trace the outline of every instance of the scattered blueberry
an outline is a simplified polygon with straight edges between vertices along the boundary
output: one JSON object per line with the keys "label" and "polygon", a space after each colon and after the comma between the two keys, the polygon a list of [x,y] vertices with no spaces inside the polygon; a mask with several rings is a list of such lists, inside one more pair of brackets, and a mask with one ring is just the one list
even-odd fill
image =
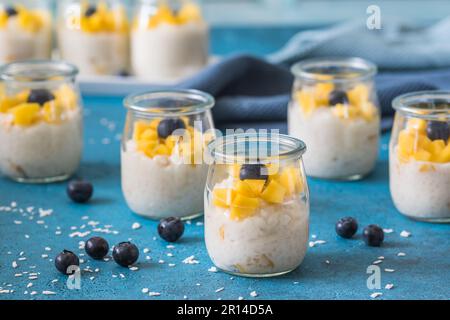
{"label": "scattered blueberry", "polygon": [[113,252],[113,258],[115,262],[121,266],[126,267],[130,267],[128,266],[132,265],[138,260],[139,256],[139,251],[137,247],[133,244],[130,242],[121,242],[114,247]]}
{"label": "scattered blueberry", "polygon": [[267,180],[268,178],[268,174],[266,166],[262,164],[243,164],[240,170],[240,180],[252,179],[257,180]]}
{"label": "scattered blueberry", "polygon": [[66,250],[65,250],[59,254],[55,259],[55,266],[61,273],[69,275],[74,273],[74,271],[70,272],[68,272],[68,268],[71,266],[79,266],[79,259],[73,252]]}
{"label": "scattered blueberry", "polygon": [[90,17],[96,13],[97,11],[96,7],[91,5],[92,6],[89,6],[85,12],[85,17]]}
{"label": "scattered blueberry", "polygon": [[373,224],[364,228],[363,233],[363,238],[365,242],[368,246],[376,246],[376,247],[380,246],[384,239],[384,233],[382,229],[377,225],[373,225]]}
{"label": "scattered blueberry", "polygon": [[184,232],[185,227],[183,222],[178,218],[172,217],[170,217],[165,219],[161,220],[158,226],[158,232],[161,238],[167,241],[168,242],[175,242],[179,239],[180,239]]}
{"label": "scattered blueberry", "polygon": [[126,70],[121,70],[117,75],[120,77],[126,77],[130,76],[130,73]]}
{"label": "scattered blueberry", "polygon": [[105,257],[109,251],[109,245],[107,241],[103,238],[99,237],[91,237],[85,244],[85,250],[88,255],[94,259],[101,259]]}
{"label": "scattered blueberry", "polygon": [[73,180],[68,183],[67,188],[67,193],[70,198],[75,202],[80,203],[84,203],[88,201],[89,201],[92,196],[93,192],[93,187],[91,183],[86,181],[80,180]]}
{"label": "scattered blueberry", "polygon": [[340,236],[348,239],[353,237],[357,231],[358,227],[357,220],[351,217],[345,217],[338,220],[335,226],[336,233]]}
{"label": "scattered blueberry", "polygon": [[332,106],[334,106],[338,104],[343,104],[345,105],[349,103],[349,100],[347,95],[345,91],[335,90],[329,94],[329,104]]}
{"label": "scattered blueberry", "polygon": [[55,99],[55,97],[49,90],[45,89],[32,89],[27,100],[30,103],[37,103],[43,106],[46,102],[51,101]]}
{"label": "scattered blueberry", "polygon": [[174,119],[165,119],[160,122],[157,129],[159,138],[166,138],[172,134],[175,130],[180,129],[184,129],[186,128],[185,124],[181,119],[178,118]]}
{"label": "scattered blueberry", "polygon": [[13,7],[7,7],[5,10],[6,15],[9,17],[15,16],[18,15],[18,10]]}
{"label": "scattered blueberry", "polygon": [[450,133],[450,127],[448,122],[440,121],[428,121],[427,128],[427,136],[432,140],[444,140],[445,142],[449,139]]}

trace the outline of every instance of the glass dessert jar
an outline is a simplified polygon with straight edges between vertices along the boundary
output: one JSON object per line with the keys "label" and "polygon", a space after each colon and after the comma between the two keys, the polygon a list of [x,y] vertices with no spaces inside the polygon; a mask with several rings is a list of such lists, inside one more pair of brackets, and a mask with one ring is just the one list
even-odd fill
{"label": "glass dessert jar", "polygon": [[360,179],[372,171],[376,163],[377,158],[380,127],[380,113],[374,86],[374,77],[377,68],[370,62],[357,58],[346,58],[324,59],[320,58],[303,61],[293,66],[292,71],[295,77],[292,99],[288,109],[288,126],[290,134],[305,141],[309,151],[304,158],[307,175],[319,178],[331,179],[354,180]]}
{"label": "glass dessert jar", "polygon": [[0,5],[0,64],[8,63],[21,60],[42,59],[50,59],[52,47],[51,39],[52,29],[52,20],[49,5],[49,1],[40,0],[36,1],[26,0],[2,1]]}
{"label": "glass dessert jar", "polygon": [[126,200],[131,210],[140,215],[155,219],[160,219],[170,217],[178,217],[188,219],[201,215],[203,211],[203,194],[207,176],[208,166],[204,161],[203,154],[206,144],[215,136],[210,108],[214,106],[214,99],[209,94],[194,90],[173,90],[171,91],[154,91],[130,96],[125,99],[125,105],[128,110],[122,144],[121,158],[122,176],[122,189]]}
{"label": "glass dessert jar", "polygon": [[125,4],[120,0],[65,0],[59,1],[58,16],[58,40],[61,57],[66,60],[77,65],[82,75],[126,75],[129,71],[129,23]]}
{"label": "glass dessert jar", "polygon": [[287,273],[297,268],[303,260],[307,249],[309,228],[309,193],[301,157],[306,150],[303,142],[293,137],[275,134],[245,133],[225,136],[212,141],[209,146],[213,161],[210,167],[205,193],[205,240],[209,255],[216,266],[224,271],[241,276],[258,277],[276,276]]}
{"label": "glass dessert jar", "polygon": [[19,182],[46,183],[68,179],[77,169],[80,162],[82,147],[82,108],[78,88],[75,82],[77,71],[76,67],[63,62],[41,61],[33,62],[16,62],[3,66],[0,70],[1,87],[0,98],[0,169],[3,174]]}
{"label": "glass dessert jar", "polygon": [[207,64],[208,60],[209,33],[207,23],[203,20],[200,7],[194,0],[140,0],[135,12],[131,36],[132,68],[135,75],[142,77],[160,80],[168,80],[189,75],[197,71]]}
{"label": "glass dessert jar", "polygon": [[389,162],[390,172],[390,189],[393,201],[397,209],[403,214],[414,219],[435,222],[450,222],[450,91],[426,91],[406,94],[398,97],[393,101],[393,106],[396,111],[395,121],[391,137]]}

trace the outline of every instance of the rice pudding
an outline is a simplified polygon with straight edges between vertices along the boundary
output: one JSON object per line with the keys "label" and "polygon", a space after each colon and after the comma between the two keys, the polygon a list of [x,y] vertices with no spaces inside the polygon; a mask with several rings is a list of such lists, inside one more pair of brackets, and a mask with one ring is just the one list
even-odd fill
{"label": "rice pudding", "polygon": [[71,1],[67,1],[60,10],[60,19],[58,31],[58,39],[60,52],[62,58],[75,64],[78,66],[82,75],[126,75],[129,71],[129,23],[125,7],[119,1],[99,1],[88,5],[87,2]]}
{"label": "rice pudding", "polygon": [[199,7],[187,0],[177,12],[165,3],[160,4],[152,10],[143,4],[137,14],[131,34],[131,60],[133,73],[138,77],[149,78],[157,80],[168,80],[191,75],[206,65],[208,61],[208,48],[209,34],[208,27],[201,15]]}
{"label": "rice pudding", "polygon": [[51,56],[52,45],[51,40],[52,27],[51,16],[48,10],[37,8],[29,8],[19,4],[9,6],[0,7],[0,64],[8,63],[20,60],[43,59],[49,59]]}

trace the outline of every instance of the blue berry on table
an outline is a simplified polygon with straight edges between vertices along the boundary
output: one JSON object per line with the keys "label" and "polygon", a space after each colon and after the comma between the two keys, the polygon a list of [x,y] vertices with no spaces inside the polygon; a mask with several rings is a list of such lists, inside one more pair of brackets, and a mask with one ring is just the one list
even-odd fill
{"label": "blue berry on table", "polygon": [[109,250],[109,245],[107,241],[103,238],[101,237],[91,237],[85,244],[85,250],[88,255],[94,259],[101,259],[103,258],[108,254]]}
{"label": "blue berry on table", "polygon": [[184,232],[185,228],[184,224],[179,218],[172,217],[161,220],[158,226],[158,232],[161,238],[167,241],[168,242],[175,242],[180,239]]}
{"label": "blue berry on table", "polygon": [[358,227],[357,220],[351,217],[345,217],[338,220],[335,226],[336,233],[340,236],[348,239],[353,237],[357,231]]}
{"label": "blue berry on table", "polygon": [[79,266],[79,259],[73,252],[66,250],[65,250],[59,254],[58,255],[55,259],[55,266],[59,272],[63,273],[64,274],[69,275],[74,273],[74,269],[73,271],[68,270],[70,266]]}
{"label": "blue berry on table", "polygon": [[364,228],[363,233],[363,238],[365,243],[369,246],[373,246],[377,247],[381,245],[384,239],[384,233],[382,229],[382,228],[377,225],[372,224]]}
{"label": "blue berry on table", "polygon": [[121,266],[126,267],[128,267],[132,265],[138,260],[139,256],[139,250],[136,245],[130,242],[121,242],[114,247],[113,252],[113,258],[115,262]]}
{"label": "blue berry on table", "polygon": [[80,203],[84,203],[90,200],[93,194],[93,187],[91,183],[83,180],[73,180],[68,183],[67,188],[67,193],[70,198],[71,199],[75,202]]}

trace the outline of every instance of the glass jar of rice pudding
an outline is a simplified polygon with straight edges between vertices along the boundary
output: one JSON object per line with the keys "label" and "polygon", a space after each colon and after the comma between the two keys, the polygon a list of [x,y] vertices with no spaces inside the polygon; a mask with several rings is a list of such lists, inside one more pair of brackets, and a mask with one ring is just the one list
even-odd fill
{"label": "glass jar of rice pudding", "polygon": [[322,58],[303,61],[293,66],[292,71],[295,77],[292,99],[288,109],[288,128],[290,134],[305,141],[309,151],[304,157],[306,172],[309,176],[328,179],[351,180],[361,179],[372,171],[376,163],[377,158],[380,127],[380,115],[377,97],[374,86],[374,77],[377,69],[372,63],[358,58],[337,58],[329,59]]}
{"label": "glass jar of rice pudding", "polygon": [[209,255],[216,266],[226,272],[242,276],[255,277],[269,277],[287,273],[297,268],[303,260],[307,249],[309,226],[309,192],[302,162],[302,156],[306,148],[303,142],[290,136],[274,134],[245,133],[224,136],[212,141],[209,146],[213,161],[210,167],[205,193],[205,240]]}
{"label": "glass jar of rice pudding", "polygon": [[203,194],[207,176],[208,166],[204,161],[203,155],[206,145],[215,135],[211,111],[214,104],[214,98],[208,94],[194,90],[170,90],[168,91],[154,91],[130,96],[125,99],[125,105],[128,110],[122,144],[121,159],[122,190],[129,207],[134,212],[140,215],[154,219],[160,219],[170,217],[179,217],[185,219],[190,219],[203,214]]}
{"label": "glass jar of rice pudding", "polygon": [[52,35],[52,21],[50,7],[50,1],[37,0],[7,0],[1,1],[0,8],[0,64],[8,63],[21,60],[40,59],[50,59],[51,55],[52,45],[51,41]]}
{"label": "glass jar of rice pudding", "polygon": [[63,62],[43,61],[17,62],[3,66],[0,71],[0,169],[3,174],[19,182],[46,183],[64,180],[70,177],[78,168],[80,161],[82,149],[82,108],[78,88],[75,82],[77,71],[76,67]]}
{"label": "glass jar of rice pudding", "polygon": [[208,61],[209,43],[209,28],[203,18],[199,4],[194,0],[140,0],[135,10],[131,36],[131,57],[133,73],[137,76],[161,81],[167,81],[191,75],[206,65]]}
{"label": "glass jar of rice pudding", "polygon": [[129,22],[126,7],[122,0],[63,0],[58,2],[58,41],[61,57],[66,60],[77,65],[81,75],[115,75],[120,76],[129,74]]}
{"label": "glass jar of rice pudding", "polygon": [[396,111],[395,121],[391,137],[389,162],[390,172],[390,191],[395,205],[401,213],[413,219],[434,222],[450,222],[450,91],[426,91],[406,94],[398,97],[393,101],[393,106]]}

